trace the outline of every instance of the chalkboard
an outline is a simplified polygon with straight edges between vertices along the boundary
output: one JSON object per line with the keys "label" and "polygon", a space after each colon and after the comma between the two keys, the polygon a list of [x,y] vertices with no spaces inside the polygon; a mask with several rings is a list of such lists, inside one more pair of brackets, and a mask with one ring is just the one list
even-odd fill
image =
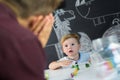
{"label": "chalkboard", "polygon": [[92,40],[102,37],[105,37],[114,34],[118,34],[119,38],[120,30],[120,25],[119,27],[120,21],[120,0],[64,0],[64,6],[62,5],[64,7],[61,7],[58,9],[53,13],[55,18],[55,22],[53,28],[53,30],[49,39],[46,47],[45,48],[48,63],[47,63],[48,65],[51,61],[56,60],[64,56],[64,54],[61,49],[61,46],[59,42],[62,36],[69,33],[76,33],[80,35],[81,36],[81,40],[80,41],[82,46],[80,50],[80,51],[87,52],[91,51],[92,49]]}

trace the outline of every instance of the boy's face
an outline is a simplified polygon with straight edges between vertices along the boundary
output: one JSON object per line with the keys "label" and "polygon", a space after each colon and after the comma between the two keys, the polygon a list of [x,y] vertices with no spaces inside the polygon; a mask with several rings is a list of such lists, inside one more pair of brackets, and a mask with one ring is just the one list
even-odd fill
{"label": "boy's face", "polygon": [[64,53],[69,57],[73,57],[77,55],[78,55],[79,49],[80,49],[80,45],[75,38],[70,38],[66,40],[62,43],[62,48]]}

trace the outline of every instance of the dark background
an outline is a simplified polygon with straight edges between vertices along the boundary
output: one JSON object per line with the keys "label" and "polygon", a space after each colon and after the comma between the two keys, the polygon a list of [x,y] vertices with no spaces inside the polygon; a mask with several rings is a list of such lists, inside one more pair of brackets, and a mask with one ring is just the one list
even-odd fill
{"label": "dark background", "polygon": [[[98,38],[103,37],[103,34],[112,27],[119,25],[120,11],[120,0],[64,0],[64,1],[61,5],[54,13],[54,15],[57,14],[57,10],[63,9],[61,10],[67,11],[72,10],[74,13],[75,18],[70,21],[69,22],[69,33],[73,33],[84,32],[89,37],[91,41]],[[59,54],[54,45],[59,43],[59,38],[58,39],[56,33],[55,29],[62,26],[58,26],[55,24],[54,23],[53,30],[50,37],[46,47],[45,48],[47,59],[47,66],[51,61],[59,59],[58,54]],[[67,14],[61,15],[58,17],[63,21],[69,17],[71,17],[71,15]],[[76,1],[77,2],[81,3],[81,5],[76,5]],[[60,28],[64,31],[65,28]],[[61,35],[60,38],[62,35],[60,34],[58,35]],[[114,21],[115,20],[117,21]]]}

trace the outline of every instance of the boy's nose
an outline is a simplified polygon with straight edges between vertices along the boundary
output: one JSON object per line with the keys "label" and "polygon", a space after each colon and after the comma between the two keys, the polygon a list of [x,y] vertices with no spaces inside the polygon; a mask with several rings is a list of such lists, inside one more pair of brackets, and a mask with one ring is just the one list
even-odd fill
{"label": "boy's nose", "polygon": [[73,47],[69,45],[68,48],[69,48]]}

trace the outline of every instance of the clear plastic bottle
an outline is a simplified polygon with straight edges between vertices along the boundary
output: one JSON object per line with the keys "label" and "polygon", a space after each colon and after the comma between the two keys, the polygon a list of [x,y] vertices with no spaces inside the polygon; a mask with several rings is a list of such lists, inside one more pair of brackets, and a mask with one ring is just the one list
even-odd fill
{"label": "clear plastic bottle", "polygon": [[112,68],[117,69],[119,75],[120,73],[120,44],[118,40],[118,37],[115,35],[110,35],[112,36],[105,37],[100,39],[101,43],[101,45],[97,45],[97,42],[96,45],[100,47],[102,47],[97,50],[97,51],[105,61],[111,61],[112,66],[115,66]]}
{"label": "clear plastic bottle", "polygon": [[[111,80],[120,80],[120,45],[118,37],[116,35],[112,35],[107,37],[101,38],[97,38],[99,39],[93,40],[92,44],[93,42],[93,53],[91,54],[93,58],[93,62],[95,58],[95,63],[96,61],[97,61],[98,64],[97,69],[98,67],[97,71],[98,69],[98,74],[99,74],[104,77],[104,75],[108,73],[110,72],[108,71],[113,71],[113,72],[109,74],[115,73],[114,77],[115,75],[114,79]],[[99,55],[103,60],[98,59],[99,58],[99,57],[96,59],[95,55],[96,56],[97,54],[97,56]],[[101,74],[101,73],[105,73],[105,74]],[[100,61],[98,61],[96,60],[99,60]]]}

